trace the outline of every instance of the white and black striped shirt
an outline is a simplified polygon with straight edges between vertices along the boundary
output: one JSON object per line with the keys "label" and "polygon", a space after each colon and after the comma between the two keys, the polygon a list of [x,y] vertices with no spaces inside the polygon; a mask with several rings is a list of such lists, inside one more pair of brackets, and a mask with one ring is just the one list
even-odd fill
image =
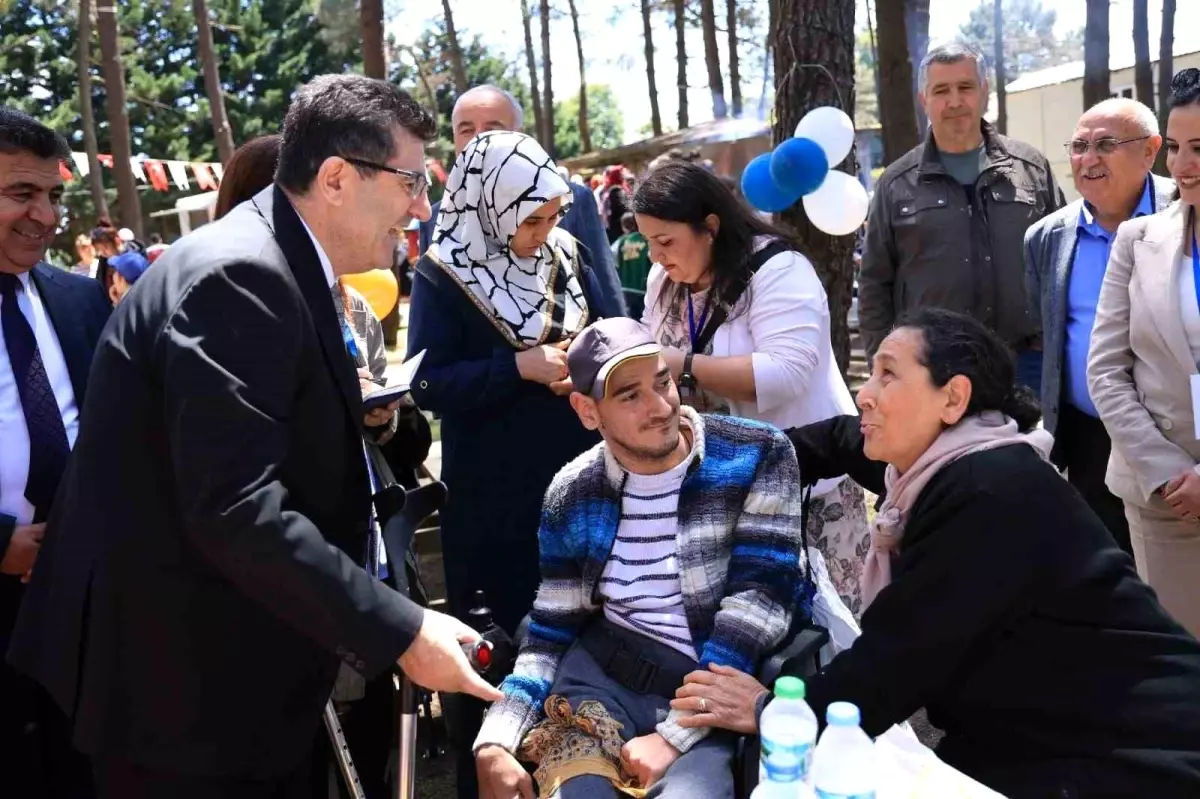
{"label": "white and black striped shirt", "polygon": [[676,552],[679,526],[677,515],[680,487],[694,456],[690,455],[672,470],[656,475],[627,474],[622,500],[621,516],[613,548],[602,575],[599,585],[606,617],[614,623],[659,641],[695,659],[696,655],[683,603]]}

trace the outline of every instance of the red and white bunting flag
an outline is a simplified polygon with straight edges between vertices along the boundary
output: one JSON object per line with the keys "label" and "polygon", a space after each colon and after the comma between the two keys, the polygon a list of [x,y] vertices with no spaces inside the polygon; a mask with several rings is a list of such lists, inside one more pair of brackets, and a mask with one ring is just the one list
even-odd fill
{"label": "red and white bunting flag", "polygon": [[195,176],[199,188],[206,191],[216,190],[218,186],[217,182],[213,176],[207,163],[191,163],[190,165]]}
{"label": "red and white bunting flag", "polygon": [[145,162],[145,168],[152,186],[155,190],[164,192],[169,190],[170,186],[164,164],[160,161],[148,158]]}
{"label": "red and white bunting flag", "polygon": [[190,186],[185,167],[185,162],[175,161],[167,161],[166,165],[172,179],[177,187],[181,190],[189,190]]}
{"label": "red and white bunting flag", "polygon": [[74,162],[77,170],[82,177],[86,178],[90,173],[90,167],[86,153],[76,152],[72,152],[72,159]]}

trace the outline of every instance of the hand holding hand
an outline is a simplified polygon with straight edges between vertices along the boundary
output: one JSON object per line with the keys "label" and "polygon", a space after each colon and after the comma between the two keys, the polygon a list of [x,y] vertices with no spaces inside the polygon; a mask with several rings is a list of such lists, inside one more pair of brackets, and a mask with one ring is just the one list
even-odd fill
{"label": "hand holding hand", "polygon": [[519,352],[516,356],[516,364],[520,375],[524,380],[540,383],[548,386],[555,382],[564,380],[568,376],[566,351],[559,345],[542,345]]}
{"label": "hand holding hand", "polygon": [[662,777],[679,756],[680,752],[658,733],[651,734],[634,738],[623,745],[621,752],[621,762],[626,772],[636,777],[640,788],[648,789]]}
{"label": "hand holding hand", "polygon": [[673,709],[693,711],[693,715],[679,719],[680,726],[689,728],[700,727],[716,727],[746,734],[757,733],[756,709],[758,698],[768,690],[752,676],[728,666],[710,664],[709,671],[696,671],[689,673],[670,704]]}
{"label": "hand holding hand", "polygon": [[510,752],[498,746],[491,745],[481,748],[476,755],[476,767],[481,799],[533,799],[534,795],[531,777]]}
{"label": "hand holding hand", "polygon": [[1163,498],[1175,513],[1185,520],[1196,521],[1200,520],[1200,476],[1193,470],[1189,470],[1178,477],[1168,482],[1163,491]]}
{"label": "hand holding hand", "polygon": [[461,644],[478,642],[481,638],[477,632],[453,617],[426,608],[422,624],[416,639],[399,659],[398,665],[413,682],[429,690],[459,693],[467,693],[489,702],[496,701],[504,697],[500,691],[486,682],[475,672],[461,648]]}
{"label": "hand holding hand", "polygon": [[13,576],[20,576],[23,582],[27,582],[38,555],[44,534],[45,523],[30,525],[16,525],[0,564],[0,573]]}

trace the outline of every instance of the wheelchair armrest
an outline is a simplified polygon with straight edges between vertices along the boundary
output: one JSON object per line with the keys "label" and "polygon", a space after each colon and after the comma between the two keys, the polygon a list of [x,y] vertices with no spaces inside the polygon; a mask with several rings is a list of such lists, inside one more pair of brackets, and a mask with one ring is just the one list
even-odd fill
{"label": "wheelchair armrest", "polygon": [[759,670],[758,679],[768,689],[772,688],[777,678],[785,671],[807,674],[815,673],[820,667],[820,650],[829,640],[829,633],[825,628],[813,625],[802,629],[767,659]]}

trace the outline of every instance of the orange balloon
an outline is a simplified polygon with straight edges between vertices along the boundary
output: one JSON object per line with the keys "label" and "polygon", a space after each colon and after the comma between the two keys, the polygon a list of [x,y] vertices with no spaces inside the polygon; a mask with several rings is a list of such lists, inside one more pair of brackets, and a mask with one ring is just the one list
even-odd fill
{"label": "orange balloon", "polygon": [[378,269],[366,272],[343,276],[344,282],[363,295],[370,305],[376,317],[381,320],[396,307],[399,297],[399,288],[397,280],[393,272],[387,269]]}

